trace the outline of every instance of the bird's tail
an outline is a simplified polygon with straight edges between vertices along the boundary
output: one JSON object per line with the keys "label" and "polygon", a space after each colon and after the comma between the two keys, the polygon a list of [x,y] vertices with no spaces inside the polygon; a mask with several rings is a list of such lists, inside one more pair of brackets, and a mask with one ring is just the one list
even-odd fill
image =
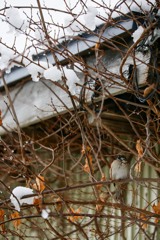
{"label": "bird's tail", "polygon": [[122,190],[121,186],[123,185],[119,184],[116,184],[116,199],[119,200],[120,200],[121,194],[122,194]]}

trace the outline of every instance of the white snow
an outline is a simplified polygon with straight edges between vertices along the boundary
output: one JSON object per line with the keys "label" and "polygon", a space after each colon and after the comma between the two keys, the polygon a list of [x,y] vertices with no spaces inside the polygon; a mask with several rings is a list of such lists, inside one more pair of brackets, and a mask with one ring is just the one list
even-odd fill
{"label": "white snow", "polygon": [[74,19],[73,16],[67,16],[64,18],[64,22],[63,24],[66,29],[66,34],[74,35],[78,35],[79,33],[83,31],[83,27],[82,27],[81,23],[84,24],[84,18],[81,16],[80,15],[77,22],[75,17]]}
{"label": "white snow", "polygon": [[74,70],[77,72],[82,72],[83,70],[82,66],[80,66],[82,65],[78,63],[74,63]]}
{"label": "white snow", "polygon": [[132,34],[133,40],[135,42],[140,38],[144,30],[145,29],[141,26],[139,26],[137,30]]}
{"label": "white snow", "polygon": [[88,6],[88,10],[87,14],[84,15],[85,26],[91,30],[93,31],[95,29],[96,25],[96,16],[98,13],[97,9],[96,8],[92,6]]}
{"label": "white snow", "polygon": [[[68,69],[65,67],[62,68],[62,71],[61,71],[55,66],[53,67],[52,67],[44,71],[44,76],[47,80],[48,79],[55,81],[61,80],[61,78],[63,75],[66,79],[66,83],[69,88],[69,90],[73,95],[79,91],[79,87],[76,86],[75,83],[78,83],[80,80],[77,76],[75,72],[73,71],[75,70],[69,69]],[[80,66],[81,68],[81,65]]]}
{"label": "white snow", "polygon": [[[15,188],[14,188],[12,192],[15,196],[15,197],[11,194],[10,198],[12,203],[15,207],[15,210],[20,211],[20,207],[19,204],[22,205],[24,203],[29,204],[33,204],[33,201],[34,197],[32,197],[21,199],[22,197],[26,195],[33,194],[33,189],[28,188],[19,186]],[[18,200],[17,202],[17,198]]]}
{"label": "white snow", "polygon": [[25,30],[29,25],[27,21],[27,19],[23,12],[22,11],[22,10],[14,8],[15,7],[10,7],[10,8],[6,10],[6,18],[7,22],[9,22],[8,26],[9,28],[9,32],[16,33],[18,33],[18,29]]}
{"label": "white snow", "polygon": [[35,31],[35,35],[36,39],[42,42],[44,41],[45,37],[45,33],[40,29],[36,29]]}
{"label": "white snow", "polygon": [[47,219],[50,212],[50,209],[43,209],[41,213],[41,216],[45,219]]}
{"label": "white snow", "polygon": [[79,87],[76,86],[75,83],[78,83],[80,80],[77,76],[75,72],[71,69],[67,69],[65,66],[63,69],[64,73],[64,77],[65,76],[67,80],[66,81],[67,86],[68,84],[69,90],[73,95],[79,91]]}
{"label": "white snow", "polygon": [[[126,0],[125,3],[121,0],[105,0],[107,1],[96,0],[97,4],[91,0],[85,2],[86,7],[83,6],[80,1],[70,0],[59,0],[55,5],[54,1],[45,0],[40,4],[52,9],[56,8],[63,11],[70,11],[71,14],[67,14],[52,10],[43,10],[43,14],[46,22],[46,27],[53,41],[56,44],[64,39],[64,34],[71,34],[65,37],[70,39],[73,35],[77,35],[85,31],[85,26],[92,31],[100,24],[105,23],[109,15],[112,18],[119,16],[124,13],[130,12],[130,10],[139,12],[150,11],[152,5],[151,3],[155,4],[155,0],[136,0],[136,3],[130,0]],[[11,51],[0,44],[0,53],[2,54],[0,60],[1,69],[7,68],[7,72],[9,73],[11,68],[17,64],[13,62],[11,64],[7,63],[12,59],[17,59],[18,53],[22,53],[26,56],[29,51],[29,57],[32,62],[32,53],[36,54],[47,49],[47,43],[42,28],[39,17],[38,9],[32,9],[27,8],[17,9],[12,5],[27,6],[33,5],[37,6],[37,2],[34,0],[29,0],[26,2],[19,0],[7,0],[7,7],[12,6],[5,11],[6,17],[2,15],[0,17],[0,25],[1,29],[0,36],[2,42],[12,48],[13,47],[15,51]],[[32,64],[30,64],[27,68],[34,81],[38,81],[37,72],[43,75],[44,70],[49,68],[48,67],[42,68]],[[69,77],[68,84],[72,92],[73,90],[71,85],[78,81],[73,72],[72,74],[75,80],[71,81]],[[138,39],[140,31],[142,28],[141,26],[137,33],[133,34],[134,41]],[[5,1],[0,1],[0,8],[2,9],[5,5]],[[28,65],[30,61],[26,60],[24,63]],[[64,26],[64,31],[60,28],[58,26]],[[28,22],[31,16],[33,21]],[[116,11],[111,12],[115,7]],[[29,48],[33,43],[34,47]],[[60,74],[57,71],[58,77],[58,79]],[[45,40],[45,45],[43,44]],[[53,70],[50,69],[49,72]],[[77,69],[74,70],[78,72]]]}
{"label": "white snow", "polygon": [[52,67],[44,71],[44,76],[47,80],[48,79],[55,81],[61,80],[62,72],[55,66]]}
{"label": "white snow", "polygon": [[26,67],[28,71],[31,75],[33,81],[37,82],[39,81],[39,77],[42,77],[45,70],[52,66],[50,63],[48,67],[48,63],[43,61],[36,62],[36,61],[34,62],[37,64],[31,63]]}

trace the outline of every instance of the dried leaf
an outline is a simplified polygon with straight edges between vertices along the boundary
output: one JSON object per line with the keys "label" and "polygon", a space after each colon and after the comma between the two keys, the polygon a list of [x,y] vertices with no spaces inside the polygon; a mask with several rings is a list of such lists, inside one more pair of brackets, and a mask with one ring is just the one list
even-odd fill
{"label": "dried leaf", "polygon": [[85,151],[84,144],[82,144],[82,149],[81,151],[84,155],[85,153]]}
{"label": "dried leaf", "polygon": [[100,42],[98,40],[95,45],[95,50],[99,49],[100,46]]}
{"label": "dried leaf", "polygon": [[41,197],[34,197],[33,202],[34,205],[40,205],[41,203]]}
{"label": "dried leaf", "polygon": [[[103,173],[101,180],[101,181],[105,181],[105,174]],[[102,185],[97,185],[97,190],[99,191],[101,189]]]}
{"label": "dried leaf", "polygon": [[[156,207],[155,202],[152,207],[152,211],[157,214],[160,215],[160,200],[158,204]],[[159,220],[156,218],[154,222],[157,223]]]}
{"label": "dried leaf", "polygon": [[58,212],[61,208],[61,199],[59,198],[57,200],[56,209]]}
{"label": "dried leaf", "polygon": [[158,223],[160,221],[156,218],[154,222],[154,223]]}
{"label": "dried leaf", "polygon": [[152,85],[146,88],[145,88],[143,96],[145,97],[148,96],[149,93],[155,88],[155,84],[153,83]]}
{"label": "dried leaf", "polygon": [[91,147],[87,145],[87,149],[89,152],[91,148],[89,148]]}
{"label": "dried leaf", "polygon": [[[85,149],[84,144],[82,144],[82,149],[81,151],[84,155],[85,153]],[[87,144],[86,142],[87,148],[87,149],[89,152],[91,148],[87,145]]]}
{"label": "dried leaf", "polygon": [[[21,219],[17,219],[19,220],[15,220],[11,221],[16,229],[17,231],[18,229],[19,224],[20,226],[21,220]],[[12,219],[20,217],[18,213],[19,212],[14,212],[16,213],[12,213],[10,216],[11,220]]]}
{"label": "dried leaf", "polygon": [[[81,207],[80,207],[74,212],[78,214],[79,213],[81,213]],[[75,216],[75,219],[78,220],[78,218],[82,219],[82,216]]]}
{"label": "dried leaf", "polygon": [[[86,157],[84,168],[84,171],[89,172],[89,167],[88,162]],[[91,154],[89,154],[89,158],[92,169],[93,173],[94,171],[92,164],[92,159]]]}
{"label": "dried leaf", "polygon": [[[147,102],[153,112],[159,117],[160,117],[160,112],[154,103],[149,99],[148,98]],[[149,87],[147,87],[144,91],[143,97],[144,95],[144,97],[148,96],[149,93],[154,89],[155,89],[155,83],[154,83]]]}
{"label": "dried leaf", "polygon": [[[78,220],[80,217],[82,220],[82,216],[69,216],[66,218],[73,222],[76,220]],[[80,207],[75,211],[71,206],[69,211],[67,208],[67,212],[70,213],[70,211],[73,213],[77,213],[75,214],[81,213],[81,207]]]}
{"label": "dried leaf", "polygon": [[103,196],[103,192],[100,196],[100,200],[103,202],[105,202],[105,198]]}
{"label": "dried leaf", "polygon": [[4,210],[0,210],[0,221],[3,217],[4,218],[5,211]]}
{"label": "dried leaf", "polygon": [[[143,149],[141,145],[140,140],[137,140],[136,147],[137,152],[138,150],[138,158],[142,157],[143,153]],[[141,163],[143,162],[138,162],[136,165],[134,170],[138,172],[141,172]]]}
{"label": "dried leaf", "polygon": [[155,202],[152,207],[152,211],[157,214],[160,215],[160,200],[158,204],[156,207]]}
{"label": "dried leaf", "polygon": [[88,163],[87,158],[85,160],[84,171],[89,172],[89,167]]}
{"label": "dried leaf", "polygon": [[143,149],[140,143],[140,140],[137,140],[136,147],[137,152],[138,150],[139,159],[143,154]]}
{"label": "dried leaf", "polygon": [[38,187],[36,183],[35,182],[32,186],[33,189],[38,190]]}
{"label": "dried leaf", "polygon": [[[45,186],[43,182],[45,180],[43,179],[45,178],[40,175],[39,174],[37,179],[36,177],[36,183],[37,187],[36,185],[37,189],[38,187],[37,191],[38,189],[41,193],[45,188]],[[33,188],[36,189],[35,186],[35,184],[33,184]],[[42,179],[43,181],[39,180]]]}
{"label": "dried leaf", "polygon": [[102,209],[104,207],[101,205],[96,205],[96,208],[99,213]]}
{"label": "dried leaf", "polygon": [[[0,210],[0,223],[4,221],[4,219],[5,211],[4,210]],[[1,224],[0,226],[2,232],[3,231],[2,234],[6,234],[4,233],[3,233],[5,230],[5,224]]]}
{"label": "dried leaf", "polygon": [[34,198],[33,200],[33,204],[34,204],[39,214],[40,212],[41,214],[42,208],[42,197],[40,194],[39,196]]}
{"label": "dried leaf", "polygon": [[[76,221],[75,220],[74,216],[69,216],[66,218],[72,222]],[[67,212],[70,213],[70,212],[67,208]]]}
{"label": "dried leaf", "polygon": [[141,166],[142,162],[138,162],[140,163],[137,163],[134,169],[136,172],[141,172]]}
{"label": "dried leaf", "polygon": [[[147,219],[145,214],[141,214],[140,212],[139,217],[140,218],[142,218],[142,220],[146,221]],[[147,229],[147,224],[145,223],[141,223],[142,227],[142,229]],[[143,209],[145,209],[144,207]]]}

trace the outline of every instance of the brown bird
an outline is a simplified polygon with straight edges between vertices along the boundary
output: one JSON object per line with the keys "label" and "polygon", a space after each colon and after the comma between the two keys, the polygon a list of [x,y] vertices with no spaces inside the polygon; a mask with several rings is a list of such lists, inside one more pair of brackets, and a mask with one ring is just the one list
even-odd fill
{"label": "brown bird", "polygon": [[[129,176],[129,164],[125,157],[124,157],[120,155],[119,155],[117,159],[112,162],[110,170],[110,176],[112,180],[125,179],[127,179]],[[116,199],[118,200],[120,199],[121,191],[121,187],[123,183],[117,183],[113,185],[116,185]]]}

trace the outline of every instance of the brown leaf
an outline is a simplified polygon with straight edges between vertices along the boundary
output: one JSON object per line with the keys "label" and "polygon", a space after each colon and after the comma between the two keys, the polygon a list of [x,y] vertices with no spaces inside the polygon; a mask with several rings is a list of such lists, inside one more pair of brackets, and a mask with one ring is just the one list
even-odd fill
{"label": "brown leaf", "polygon": [[[11,221],[16,229],[17,231],[18,229],[19,224],[20,226],[21,220],[21,219],[17,219],[19,220],[15,220]],[[14,212],[16,213],[12,213],[10,216],[11,219],[18,218],[19,216],[18,212]]]}
{"label": "brown leaf", "polygon": [[85,160],[84,171],[89,172],[89,167],[88,163],[87,158]]}
{"label": "brown leaf", "polygon": [[[76,221],[75,220],[74,216],[69,216],[66,218],[72,222]],[[70,213],[70,212],[67,208],[67,212]]]}
{"label": "brown leaf", "polygon": [[[147,219],[145,214],[141,214],[140,212],[139,217],[140,218],[142,218],[142,220],[146,221]],[[142,227],[142,229],[147,229],[147,224],[145,223],[141,223]],[[145,209],[144,207],[143,209]]]}
{"label": "brown leaf", "polygon": [[103,196],[103,192],[100,196],[100,200],[103,202],[105,202],[105,198]]}
{"label": "brown leaf", "polygon": [[99,213],[102,209],[104,207],[101,205],[96,205],[96,208]]}
{"label": "brown leaf", "polygon": [[[152,211],[157,214],[160,215],[160,200],[158,204],[156,207],[155,202],[152,207]],[[159,220],[156,218],[154,222],[157,223]]]}
{"label": "brown leaf", "polygon": [[142,162],[138,162],[140,163],[137,163],[134,169],[136,172],[141,172],[141,166]]}
{"label": "brown leaf", "polygon": [[[81,151],[84,155],[85,153],[85,149],[84,144],[82,144],[82,149]],[[89,152],[91,148],[87,145],[87,144],[86,142],[87,148],[87,149]]]}
{"label": "brown leaf", "polygon": [[[80,207],[74,212],[78,214],[79,213],[81,213],[81,207]],[[79,217],[80,218],[82,219],[82,216],[75,216],[75,218],[77,221]]]}
{"label": "brown leaf", "polygon": [[40,205],[41,203],[41,197],[35,198],[37,197],[34,197],[33,202],[34,205]]}
{"label": "brown leaf", "polygon": [[32,186],[33,189],[38,190],[38,187],[36,183],[35,182]]}
{"label": "brown leaf", "polygon": [[59,197],[57,200],[56,206],[56,210],[59,211],[61,208],[61,199]]}
{"label": "brown leaf", "polygon": [[42,197],[40,194],[38,197],[34,197],[33,202],[34,206],[35,205],[38,212],[39,213],[41,213],[42,209]]}
{"label": "brown leaf", "polygon": [[82,144],[82,149],[81,151],[84,155],[85,153],[85,151],[84,144]]}
{"label": "brown leaf", "polygon": [[158,223],[159,221],[160,220],[156,218],[154,222],[154,223]]}
{"label": "brown leaf", "polygon": [[140,140],[137,140],[136,147],[137,152],[138,150],[139,159],[143,154],[143,149],[140,143]]}
{"label": "brown leaf", "polygon": [[[0,223],[4,221],[5,210],[4,212],[4,210],[0,210]],[[2,232],[3,230],[2,234],[6,234],[4,233],[5,229],[5,224],[1,224],[0,226]]]}
{"label": "brown leaf", "polygon": [[157,214],[160,215],[160,200],[158,204],[156,207],[155,202],[152,207],[152,211]]}
{"label": "brown leaf", "polygon": [[155,88],[155,84],[153,83],[152,85],[146,88],[145,88],[143,96],[145,97],[148,96],[149,93]]}
{"label": "brown leaf", "polygon": [[100,46],[100,42],[98,40],[95,45],[95,50],[99,49]]}
{"label": "brown leaf", "polygon": [[[76,220],[78,220],[80,217],[82,220],[82,216],[69,216],[66,218],[73,222]],[[81,207],[80,207],[75,211],[71,206],[69,211],[67,208],[67,212],[70,213],[70,211],[73,213],[78,213],[76,214],[81,213]]]}
{"label": "brown leaf", "polygon": [[[105,174],[103,173],[101,180],[101,181],[105,181]],[[101,189],[102,185],[97,185],[97,190],[99,191]]]}
{"label": "brown leaf", "polygon": [[[147,102],[153,112],[159,117],[160,117],[160,112],[154,103],[149,99],[148,98]],[[145,89],[144,92],[143,96],[145,97],[148,96],[149,93],[154,89],[155,89],[155,83],[153,83],[153,84]]]}
{"label": "brown leaf", "polygon": [[[40,191],[38,192],[42,192],[45,188],[45,186],[43,182],[44,180],[44,176],[43,178],[41,175],[38,175],[37,179],[36,177],[36,183],[33,184],[33,187],[34,189]],[[39,180],[42,179],[43,181]]]}
{"label": "brown leaf", "polygon": [[91,147],[87,145],[87,149],[89,152],[91,148],[89,148]]}
{"label": "brown leaf", "polygon": [[[89,167],[88,162],[86,157],[85,163],[86,162],[84,166],[84,171],[89,172]],[[90,152],[89,154],[89,158],[92,169],[93,173],[94,171],[92,164],[92,158]]]}
{"label": "brown leaf", "polygon": [[[143,153],[143,149],[141,145],[140,140],[137,140],[136,147],[137,152],[138,150],[138,158],[142,157]],[[134,170],[138,172],[141,172],[141,164],[142,162],[141,161],[137,163]]]}

